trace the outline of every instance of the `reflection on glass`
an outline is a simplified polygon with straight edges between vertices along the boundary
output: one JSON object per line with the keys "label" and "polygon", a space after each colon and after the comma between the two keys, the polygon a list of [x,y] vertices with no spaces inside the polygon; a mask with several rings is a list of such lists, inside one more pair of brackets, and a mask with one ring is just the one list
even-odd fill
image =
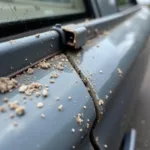
{"label": "reflection on glass", "polygon": [[130,2],[128,1],[130,0],[117,0],[119,5],[124,5]]}
{"label": "reflection on glass", "polygon": [[13,21],[20,20],[37,18],[46,17],[66,15],[82,13],[86,11],[85,10],[84,5],[82,0],[0,0],[0,22]]}

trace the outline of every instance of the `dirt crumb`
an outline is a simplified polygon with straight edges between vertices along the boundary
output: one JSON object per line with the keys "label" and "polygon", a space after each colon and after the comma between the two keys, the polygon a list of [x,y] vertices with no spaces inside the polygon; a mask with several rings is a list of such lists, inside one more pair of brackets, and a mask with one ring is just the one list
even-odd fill
{"label": "dirt crumb", "polygon": [[7,103],[9,100],[6,96],[3,101]]}
{"label": "dirt crumb", "polygon": [[17,127],[18,125],[18,123],[17,122],[13,122],[13,126]]}
{"label": "dirt crumb", "polygon": [[107,95],[104,97],[107,99],[110,97]]}
{"label": "dirt crumb", "polygon": [[35,93],[36,97],[39,97],[40,96],[40,92],[38,91]]}
{"label": "dirt crumb", "polygon": [[38,38],[40,37],[40,34],[38,34],[34,35]]}
{"label": "dirt crumb", "polygon": [[109,147],[105,144],[104,147],[107,148]]}
{"label": "dirt crumb", "polygon": [[61,111],[63,110],[63,105],[59,105],[61,106],[58,106],[58,110]]}
{"label": "dirt crumb", "polygon": [[19,91],[19,92],[24,93],[28,96],[30,96],[36,91],[41,89],[42,87],[42,85],[41,84],[37,82],[34,82],[28,85],[24,85],[24,84],[20,86]]}
{"label": "dirt crumb", "polygon": [[75,129],[73,127],[71,131],[74,133],[75,131]]}
{"label": "dirt crumb", "polygon": [[68,100],[71,100],[73,98],[70,96],[69,95]]}
{"label": "dirt crumb", "polygon": [[88,107],[84,106],[83,105],[83,109],[86,109]]}
{"label": "dirt crumb", "polygon": [[99,71],[101,75],[103,72],[102,70]]}
{"label": "dirt crumb", "polygon": [[104,102],[101,98],[98,102],[98,104],[99,106],[104,105]]}
{"label": "dirt crumb", "polygon": [[39,63],[38,66],[39,67],[43,69],[47,69],[50,68],[50,63],[46,62],[47,61],[43,61]]}
{"label": "dirt crumb", "polygon": [[56,68],[59,70],[64,70],[63,63],[61,62],[59,62]]}
{"label": "dirt crumb", "polygon": [[86,124],[87,130],[90,126],[89,123]]}
{"label": "dirt crumb", "polygon": [[34,73],[34,70],[32,68],[28,68],[27,73],[28,74],[30,75]]}
{"label": "dirt crumb", "polygon": [[14,110],[19,106],[17,103],[18,102],[9,102],[8,105],[9,109]]}
{"label": "dirt crumb", "polygon": [[41,108],[45,105],[41,102],[39,102],[37,105],[38,108]]}
{"label": "dirt crumb", "polygon": [[12,78],[12,79],[4,77],[0,77],[0,93],[4,93],[9,91],[12,90],[12,89],[17,87],[18,83],[15,79]]}
{"label": "dirt crumb", "polygon": [[77,123],[80,125],[82,124],[83,120],[81,117],[81,114],[78,114],[76,118]]}
{"label": "dirt crumb", "polygon": [[50,83],[55,83],[55,81],[54,80],[50,80]]}
{"label": "dirt crumb", "polygon": [[25,112],[25,108],[22,106],[18,106],[15,111],[16,111],[16,114],[20,116],[22,116]]}
{"label": "dirt crumb", "polygon": [[14,114],[10,114],[10,118],[13,119],[15,117]]}
{"label": "dirt crumb", "polygon": [[81,132],[84,130],[82,128],[78,130]]}
{"label": "dirt crumb", "polygon": [[47,97],[48,95],[48,90],[44,89],[42,92],[43,97]]}
{"label": "dirt crumb", "polygon": [[45,87],[48,88],[50,86],[46,84],[45,83]]}
{"label": "dirt crumb", "polygon": [[21,85],[18,91],[21,93],[23,93],[27,90],[28,86],[23,84],[24,85]]}
{"label": "dirt crumb", "polygon": [[104,32],[103,30],[103,35],[108,35],[109,33],[106,29]]}
{"label": "dirt crumb", "polygon": [[0,112],[6,112],[6,108],[3,106],[0,107]]}
{"label": "dirt crumb", "polygon": [[73,149],[75,149],[75,146],[72,146]]}
{"label": "dirt crumb", "polygon": [[121,69],[119,68],[117,68],[117,73],[118,71],[119,76],[122,76],[123,73]]}
{"label": "dirt crumb", "polygon": [[51,76],[51,78],[58,78],[58,74],[57,73],[53,73]]}
{"label": "dirt crumb", "polygon": [[42,113],[41,116],[41,118],[45,118],[45,114]]}

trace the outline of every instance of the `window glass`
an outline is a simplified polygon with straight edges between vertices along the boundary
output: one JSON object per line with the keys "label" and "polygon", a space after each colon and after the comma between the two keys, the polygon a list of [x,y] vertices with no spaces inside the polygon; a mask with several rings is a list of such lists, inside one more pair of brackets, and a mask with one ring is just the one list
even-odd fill
{"label": "window glass", "polygon": [[119,6],[120,5],[124,5],[129,3],[129,0],[117,0]]}
{"label": "window glass", "polygon": [[47,17],[54,17],[58,16],[75,14],[84,13],[85,11],[85,9],[84,4],[82,0],[0,0],[0,22],[7,22],[19,20],[29,19],[33,19]]}

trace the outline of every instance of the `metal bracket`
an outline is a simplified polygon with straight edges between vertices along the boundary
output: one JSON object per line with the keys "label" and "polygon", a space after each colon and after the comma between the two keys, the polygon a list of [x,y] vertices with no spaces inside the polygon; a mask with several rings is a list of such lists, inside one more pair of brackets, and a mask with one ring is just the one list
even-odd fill
{"label": "metal bracket", "polygon": [[62,44],[65,46],[69,46],[75,48],[73,49],[78,49],[85,45],[86,41],[92,38],[93,38],[103,31],[104,29],[106,30],[113,26],[114,26],[120,22],[120,21],[134,13],[140,9],[140,7],[135,7],[133,8],[128,10],[117,14],[102,18],[94,20],[91,20],[84,23],[76,24],[72,24],[65,26],[61,27],[61,25],[59,24],[57,24],[50,30],[54,30],[58,32],[60,36]]}
{"label": "metal bracket", "polygon": [[80,48],[82,46],[86,43],[86,35],[87,37],[86,27],[83,26],[79,27],[78,27],[74,25],[71,25],[63,27],[63,31],[64,30],[66,35],[66,39],[67,43],[66,43],[67,45],[75,48],[76,49]]}

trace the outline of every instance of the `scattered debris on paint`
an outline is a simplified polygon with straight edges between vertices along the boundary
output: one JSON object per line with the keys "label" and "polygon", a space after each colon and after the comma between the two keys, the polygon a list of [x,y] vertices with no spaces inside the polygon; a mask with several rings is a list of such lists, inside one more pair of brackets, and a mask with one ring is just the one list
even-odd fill
{"label": "scattered debris on paint", "polygon": [[45,114],[42,113],[41,116],[41,118],[45,118]]}
{"label": "scattered debris on paint", "polygon": [[104,102],[101,98],[98,102],[98,104],[99,106],[104,105]]}
{"label": "scattered debris on paint", "polygon": [[40,34],[38,34],[34,35],[38,38],[40,37]]}
{"label": "scattered debris on paint", "polygon": [[39,91],[38,90],[35,94],[36,97],[39,97],[41,95]]}
{"label": "scattered debris on paint", "polygon": [[62,111],[63,107],[63,105],[59,105],[61,106],[58,106],[58,110],[61,111]]}
{"label": "scattered debris on paint", "polygon": [[38,64],[38,68],[39,67],[43,69],[47,69],[50,68],[50,63],[49,63],[44,60],[45,61],[43,61]]}
{"label": "scattered debris on paint", "polygon": [[45,105],[41,102],[39,102],[37,105],[38,108],[41,108]]}
{"label": "scattered debris on paint", "polygon": [[75,149],[75,146],[72,146],[73,149]]}
{"label": "scattered debris on paint", "polygon": [[78,114],[76,118],[77,123],[80,125],[82,124],[83,120],[81,117],[81,114]]}
{"label": "scattered debris on paint", "polygon": [[99,71],[101,75],[103,72],[102,70]]}
{"label": "scattered debris on paint", "polygon": [[3,101],[7,103],[9,100],[6,96]]}
{"label": "scattered debris on paint", "polygon": [[89,123],[86,124],[87,130],[90,126]]}
{"label": "scattered debris on paint", "polygon": [[10,117],[11,119],[15,117],[15,115],[14,114],[10,114]]}
{"label": "scattered debris on paint", "polygon": [[71,131],[74,133],[75,131],[75,129],[73,127]]}
{"label": "scattered debris on paint", "polygon": [[9,102],[8,105],[9,109],[14,110],[19,106],[17,102],[16,101],[14,102]]}
{"label": "scattered debris on paint", "polygon": [[3,106],[0,107],[0,112],[6,112],[6,108]]}
{"label": "scattered debris on paint", "polygon": [[15,79],[12,78],[12,79],[5,77],[0,77],[0,93],[4,93],[9,91],[12,90],[12,89],[17,87],[18,83]]}
{"label": "scattered debris on paint", "polygon": [[50,80],[50,83],[55,83],[55,81],[54,80]]}
{"label": "scattered debris on paint", "polygon": [[69,95],[68,100],[71,100],[73,98],[70,96]]}
{"label": "scattered debris on paint", "polygon": [[105,143],[104,148],[108,148],[108,147]]}
{"label": "scattered debris on paint", "polygon": [[117,73],[118,71],[119,76],[122,76],[123,73],[121,69],[119,68],[117,68]]}
{"label": "scattered debris on paint", "polygon": [[42,86],[41,84],[37,82],[34,82],[28,85],[24,85],[26,84],[21,85],[18,91],[22,93],[24,93],[28,96],[31,96],[35,91],[40,90],[41,90]]}
{"label": "scattered debris on paint", "polygon": [[86,109],[88,107],[84,106],[83,105],[83,109]]}
{"label": "scattered debris on paint", "polygon": [[31,68],[28,68],[27,73],[27,74],[32,75],[34,72],[35,71]]}
{"label": "scattered debris on paint", "polygon": [[15,111],[16,111],[16,114],[20,116],[24,114],[25,112],[25,108],[22,106],[18,106]]}
{"label": "scattered debris on paint", "polygon": [[18,125],[18,123],[17,122],[13,122],[13,126],[17,127]]}
{"label": "scattered debris on paint", "polygon": [[42,92],[43,97],[47,97],[48,95],[48,90],[44,89]]}

